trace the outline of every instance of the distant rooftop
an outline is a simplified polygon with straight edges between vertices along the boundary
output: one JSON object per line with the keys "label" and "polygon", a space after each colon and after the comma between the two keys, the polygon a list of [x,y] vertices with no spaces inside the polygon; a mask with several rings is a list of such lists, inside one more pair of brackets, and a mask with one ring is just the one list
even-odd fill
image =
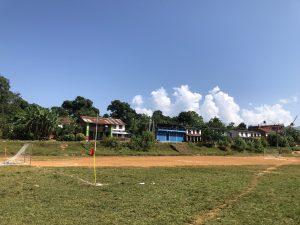
{"label": "distant rooftop", "polygon": [[81,116],[81,118],[85,123],[89,123],[103,125],[126,125],[121,119],[107,118],[99,117],[97,121],[97,117],[83,116]]}

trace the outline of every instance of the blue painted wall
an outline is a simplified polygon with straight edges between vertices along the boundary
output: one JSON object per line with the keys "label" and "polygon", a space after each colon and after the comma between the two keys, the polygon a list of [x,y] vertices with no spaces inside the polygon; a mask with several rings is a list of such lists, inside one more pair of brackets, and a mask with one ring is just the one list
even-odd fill
{"label": "blue painted wall", "polygon": [[173,130],[172,131],[158,130],[156,136],[156,140],[157,140],[161,142],[184,142],[185,132]]}

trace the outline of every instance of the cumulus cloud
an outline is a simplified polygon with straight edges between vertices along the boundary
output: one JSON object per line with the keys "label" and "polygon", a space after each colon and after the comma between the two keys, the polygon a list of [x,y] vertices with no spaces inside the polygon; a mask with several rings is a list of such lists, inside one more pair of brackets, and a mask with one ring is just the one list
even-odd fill
{"label": "cumulus cloud", "polygon": [[209,94],[205,96],[205,99],[203,105],[201,107],[201,114],[204,120],[206,121],[210,120],[210,119],[215,117],[219,117],[219,109],[214,101],[214,99],[213,95]]}
{"label": "cumulus cloud", "polygon": [[290,111],[284,109],[282,105],[278,104],[273,105],[269,105],[265,104],[257,107],[255,107],[251,110],[245,109],[242,110],[242,117],[243,117],[246,124],[253,125],[261,124],[264,121],[268,121],[266,122],[270,124],[275,123],[282,123],[287,125],[290,124],[293,118]]}
{"label": "cumulus cloud", "polygon": [[150,109],[143,107],[144,102],[142,96],[138,95],[133,98],[132,103],[135,107],[135,110],[139,113],[143,113],[151,116],[154,110],[161,110],[165,116],[176,116],[183,111],[195,111],[203,117],[205,121],[207,121],[214,117],[220,118],[223,122],[228,123],[233,122],[237,124],[244,122],[249,125],[261,124],[264,120],[270,123],[280,123],[289,124],[292,120],[292,116],[290,111],[284,109],[283,104],[299,101],[297,97],[293,97],[289,99],[281,99],[280,104],[255,106],[251,103],[249,105],[249,109],[241,109],[239,105],[235,101],[233,97],[223,91],[217,86],[212,89],[204,98],[203,102],[201,102],[202,96],[200,93],[191,91],[188,85],[180,85],[182,86],[173,88],[173,94],[169,96],[167,91],[162,87],[151,92],[151,100],[152,100]]}
{"label": "cumulus cloud", "polygon": [[144,103],[143,98],[141,95],[137,95],[132,99],[132,103],[136,112],[140,114],[145,114],[149,116],[152,116],[152,112],[153,113],[151,109],[148,109],[144,107],[143,106]]}
{"label": "cumulus cloud", "polygon": [[178,115],[180,112],[185,111],[194,111],[198,113],[200,113],[200,101],[202,98],[201,94],[195,92],[191,92],[189,89],[188,85],[182,85],[182,86],[178,88],[174,88],[174,93],[173,95],[175,96],[176,100],[172,110],[173,114]]}
{"label": "cumulus cloud", "polygon": [[141,95],[137,95],[133,98],[132,103],[132,104],[136,106],[140,106],[143,105],[144,101],[143,103],[143,97]]}
{"label": "cumulus cloud", "polygon": [[212,91],[216,106],[218,107],[219,111],[219,116],[222,121],[226,123],[234,122],[234,123],[238,124],[242,122],[243,122],[243,120],[240,116],[239,114],[240,112],[240,108],[238,104],[236,103],[235,102],[233,97],[229,96],[229,94],[225,93],[222,91],[221,91],[219,87],[217,87],[212,90]]}
{"label": "cumulus cloud", "polygon": [[135,111],[139,114],[144,114],[150,116],[152,116],[153,113],[151,109],[137,107],[136,106]]}
{"label": "cumulus cloud", "polygon": [[165,115],[169,115],[172,111],[172,107],[171,100],[168,96],[166,90],[162,87],[156,90],[151,92],[152,98],[154,105],[154,110],[161,110]]}

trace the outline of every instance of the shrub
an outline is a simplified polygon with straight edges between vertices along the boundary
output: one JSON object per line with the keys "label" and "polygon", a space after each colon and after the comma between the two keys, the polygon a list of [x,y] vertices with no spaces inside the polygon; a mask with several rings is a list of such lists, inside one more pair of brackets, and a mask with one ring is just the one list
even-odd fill
{"label": "shrub", "polygon": [[218,145],[219,149],[224,151],[228,151],[229,149],[228,147],[230,146],[231,142],[229,138],[225,137],[226,138],[223,138],[218,141]]}
{"label": "shrub", "polygon": [[76,136],[76,141],[84,141],[86,139],[84,134],[80,133],[77,133]]}
{"label": "shrub", "polygon": [[254,151],[257,153],[262,153],[264,151],[264,147],[261,140],[259,139],[255,140],[254,141]]}
{"label": "shrub", "polygon": [[239,151],[243,151],[246,150],[247,146],[246,142],[242,139],[242,138],[238,137],[234,139],[233,144],[233,148],[234,148]]}
{"label": "shrub", "polygon": [[132,137],[129,143],[128,142],[128,147],[133,150],[136,150],[149,151],[152,146],[153,146],[155,138],[154,140],[154,138],[153,133],[146,131],[147,132],[143,132],[141,136]]}
{"label": "shrub", "polygon": [[106,137],[108,138],[104,138],[106,139],[102,142],[105,147],[113,148],[115,149],[120,147],[120,142],[117,138],[113,137]]}
{"label": "shrub", "polygon": [[128,147],[133,150],[139,150],[143,149],[141,147],[141,139],[142,138],[138,137],[135,136],[131,138],[129,144],[128,142]]}
{"label": "shrub", "polygon": [[63,135],[57,138],[57,140],[62,141],[75,141],[76,139],[75,135],[73,134],[66,134],[64,135]]}
{"label": "shrub", "polygon": [[268,145],[268,143],[266,139],[264,137],[263,139],[262,137],[261,142],[264,148],[266,148]]}

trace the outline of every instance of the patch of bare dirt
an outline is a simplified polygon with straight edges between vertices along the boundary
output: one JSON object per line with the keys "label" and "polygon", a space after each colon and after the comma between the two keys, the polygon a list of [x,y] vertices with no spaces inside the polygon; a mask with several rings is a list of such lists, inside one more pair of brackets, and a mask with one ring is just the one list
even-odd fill
{"label": "patch of bare dirt", "polygon": [[[96,166],[99,167],[157,167],[192,166],[209,166],[213,165],[224,166],[230,166],[234,165],[238,166],[249,165],[273,165],[296,164],[300,164],[300,157],[267,157],[263,156],[245,157],[212,156],[135,156],[113,157],[108,157],[96,157]],[[46,160],[39,157],[37,158],[33,158],[32,163],[33,166],[48,167],[61,167],[76,166],[89,167],[93,166],[93,157],[84,157],[56,159],[52,159],[48,156]]]}

